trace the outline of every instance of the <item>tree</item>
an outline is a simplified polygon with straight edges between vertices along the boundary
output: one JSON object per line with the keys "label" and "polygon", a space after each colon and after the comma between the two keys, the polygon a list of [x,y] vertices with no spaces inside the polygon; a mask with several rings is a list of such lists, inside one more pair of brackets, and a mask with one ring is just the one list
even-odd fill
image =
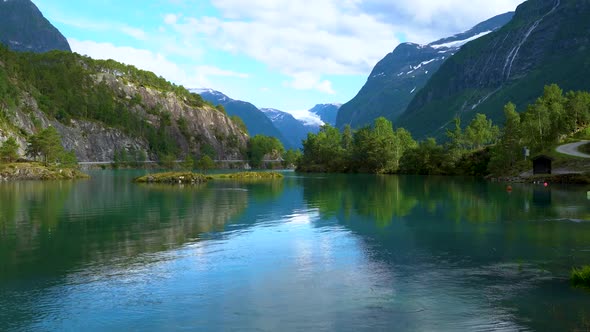
{"label": "tree", "polygon": [[188,171],[192,171],[194,167],[194,160],[190,154],[187,154],[181,165],[183,169]]}
{"label": "tree", "polygon": [[468,145],[470,145],[473,149],[480,150],[485,145],[489,144],[493,142],[498,138],[499,132],[499,128],[494,125],[492,121],[487,119],[487,117],[483,114],[478,113],[472,121],[465,130],[465,139]]}
{"label": "tree", "polygon": [[19,146],[15,139],[13,137],[9,137],[7,141],[4,142],[0,148],[0,161],[11,163],[17,160],[19,156],[18,154],[18,150]]}
{"label": "tree", "polygon": [[176,157],[172,154],[167,154],[160,156],[160,165],[165,168],[168,169],[175,169],[177,165],[176,164]]}
{"label": "tree", "polygon": [[338,129],[326,124],[320,130],[317,134],[309,133],[307,138],[303,142],[303,157],[298,165],[298,169],[311,171],[330,172],[341,172],[345,170],[348,162],[345,158],[345,153],[342,142],[342,135]]}
{"label": "tree", "polygon": [[55,128],[50,126],[41,131],[35,135],[31,136],[29,140],[29,145],[27,149],[27,155],[28,155],[34,158],[41,158],[46,166],[50,164],[59,162],[66,152],[61,144],[61,137]]}
{"label": "tree", "polygon": [[197,168],[205,173],[207,172],[207,170],[213,169],[215,166],[215,162],[207,155],[205,155],[199,159],[197,163]]}
{"label": "tree", "polygon": [[233,116],[230,116],[231,121],[245,134],[248,134],[248,130],[247,127],[244,122],[240,117],[236,115],[231,115]]}
{"label": "tree", "polygon": [[252,167],[257,168],[261,167],[263,161],[265,156],[268,155],[274,159],[279,159],[282,155],[284,151],[284,148],[281,142],[276,138],[263,135],[256,135],[249,140],[247,153],[250,164]]}
{"label": "tree", "polygon": [[283,154],[283,167],[287,168],[297,164],[302,155],[300,150],[290,149]]}
{"label": "tree", "polygon": [[419,143],[417,147],[407,152],[400,161],[400,170],[402,173],[415,174],[444,174],[448,172],[444,166],[446,163],[447,154],[443,147],[437,144],[435,138],[429,138]]}

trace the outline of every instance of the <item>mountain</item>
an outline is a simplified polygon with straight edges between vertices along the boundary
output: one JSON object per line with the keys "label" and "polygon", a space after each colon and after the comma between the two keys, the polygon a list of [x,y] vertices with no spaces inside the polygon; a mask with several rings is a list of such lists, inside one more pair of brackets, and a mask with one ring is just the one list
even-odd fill
{"label": "mountain", "polygon": [[0,42],[15,51],[41,53],[53,50],[71,51],[70,47],[66,39],[43,15],[31,0],[2,0],[0,3]]}
{"label": "mountain", "polygon": [[207,154],[217,159],[244,159],[240,152],[245,149],[248,137],[222,112],[203,101],[201,97],[162,79],[155,74],[109,60],[96,60],[73,53],[54,51],[46,53],[19,53],[11,51],[0,44],[0,143],[11,137],[16,138],[22,155],[29,136],[49,126],[55,127],[62,136],[62,143],[66,149],[73,150],[80,161],[113,161],[116,153],[124,153],[129,156],[143,155],[153,160],[165,155],[173,155],[180,158],[188,154],[196,156]]}
{"label": "mountain", "polygon": [[335,126],[338,113],[342,105],[343,104],[339,104],[334,103],[332,104],[319,104],[310,109],[309,112],[316,115],[320,117],[323,122],[332,126]]}
{"label": "mountain", "polygon": [[308,124],[295,118],[290,114],[279,110],[267,108],[264,108],[260,110],[268,117],[289,143],[293,147],[298,149],[302,147],[302,141],[307,138],[308,132],[317,133],[320,127],[319,124]]}
{"label": "mountain", "polygon": [[433,75],[447,59],[457,52],[463,45],[470,41],[481,37],[502,27],[512,19],[514,13],[510,12],[492,18],[475,26],[469,31],[436,41],[427,45],[420,45],[412,43],[403,43],[378,63],[371,73],[366,83],[357,95],[350,101],[342,106],[339,111],[336,126],[341,128],[348,123],[355,129],[371,123],[378,117],[382,116],[394,121],[405,111],[408,105],[414,97],[426,84]]}
{"label": "mountain", "polygon": [[543,90],[544,85],[555,83],[565,90],[590,90],[590,19],[590,2],[574,0],[529,0],[519,6],[512,21],[500,29],[465,45],[462,49],[444,63],[423,89],[419,92],[399,119],[398,125],[407,128],[418,138],[429,136],[442,136],[454,117],[460,117],[464,125],[478,113],[485,114],[497,123],[503,123],[503,106],[510,101],[514,102],[519,110],[523,110],[527,104],[532,103]]}
{"label": "mountain", "polygon": [[283,136],[279,130],[275,127],[270,119],[260,110],[252,104],[244,101],[234,100],[220,92],[210,89],[192,89],[191,92],[198,93],[205,100],[215,105],[222,105],[229,116],[237,116],[241,118],[245,124],[251,137],[260,134],[278,138],[287,149],[295,147],[290,141]]}

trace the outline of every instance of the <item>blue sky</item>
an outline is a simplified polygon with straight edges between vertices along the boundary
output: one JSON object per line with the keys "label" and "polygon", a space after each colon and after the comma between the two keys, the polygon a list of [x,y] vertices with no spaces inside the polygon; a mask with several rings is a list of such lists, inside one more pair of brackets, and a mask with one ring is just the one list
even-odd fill
{"label": "blue sky", "polygon": [[92,0],[82,1],[60,0],[33,0],[43,13],[68,39],[74,51],[95,58],[111,58],[151,71],[187,88],[214,88],[233,98],[249,101],[260,107],[274,108],[294,112],[308,109],[319,103],[348,102],[360,90],[374,65],[401,42],[408,41],[424,43],[465,30],[490,17],[514,9],[523,0],[500,0],[491,2],[486,0],[452,0],[442,1],[420,0],[311,0],[307,1],[277,0]]}

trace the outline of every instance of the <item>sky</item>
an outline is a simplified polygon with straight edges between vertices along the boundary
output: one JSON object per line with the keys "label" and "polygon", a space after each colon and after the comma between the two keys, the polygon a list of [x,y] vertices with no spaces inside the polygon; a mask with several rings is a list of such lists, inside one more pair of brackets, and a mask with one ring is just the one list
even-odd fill
{"label": "sky", "polygon": [[60,0],[33,0],[46,17],[65,35],[74,51],[98,59],[112,59],[154,72],[170,81],[188,88],[211,88],[222,92],[234,99],[249,101],[260,108],[273,108],[294,113],[299,113],[321,103],[345,103],[354,97],[363,85],[375,64],[402,42],[426,43],[467,30],[476,24],[498,14],[514,10],[522,0],[296,0],[88,0],[82,1]]}

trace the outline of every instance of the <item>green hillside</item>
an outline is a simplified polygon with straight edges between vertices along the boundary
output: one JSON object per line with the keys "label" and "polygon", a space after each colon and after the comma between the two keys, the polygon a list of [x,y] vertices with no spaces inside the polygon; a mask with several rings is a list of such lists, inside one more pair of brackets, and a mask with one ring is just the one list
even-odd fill
{"label": "green hillside", "polygon": [[[148,152],[151,156],[196,154],[210,153],[215,158],[228,153],[238,156],[245,147],[247,136],[222,112],[203,101],[201,97],[152,73],[110,60],[96,60],[73,53],[55,51],[41,54],[13,52],[4,47],[0,47],[0,128],[19,136],[26,136],[54,122],[64,132],[79,122],[100,124],[105,128],[115,129],[139,142],[146,142]],[[29,130],[21,124],[30,120],[36,127]],[[113,148],[105,146],[112,158],[114,153]],[[71,137],[72,144],[76,144],[80,137]]]}
{"label": "green hillside", "polygon": [[569,0],[530,0],[518,7],[514,19],[501,29],[467,44],[456,54],[445,62],[424,88],[417,95],[400,118],[397,124],[408,129],[419,139],[429,136],[442,137],[455,116],[461,118],[463,123],[467,123],[478,113],[483,113],[496,122],[503,122],[503,106],[508,102],[513,102],[521,110],[534,101],[539,91],[547,84],[555,83],[567,90],[590,90],[590,81],[586,78],[590,72],[590,19],[590,2]]}

